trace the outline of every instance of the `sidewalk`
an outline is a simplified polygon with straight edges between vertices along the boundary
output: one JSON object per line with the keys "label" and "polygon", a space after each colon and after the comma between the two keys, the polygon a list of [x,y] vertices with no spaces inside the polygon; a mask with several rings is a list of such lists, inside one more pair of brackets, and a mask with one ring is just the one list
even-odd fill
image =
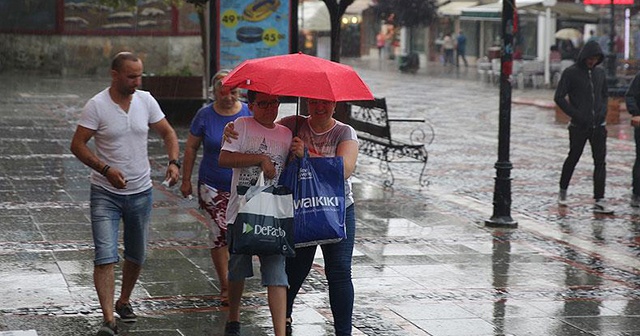
{"label": "sidewalk", "polygon": [[[472,80],[471,66],[465,76],[452,72],[407,74],[353,64],[376,95],[387,97],[390,112],[426,117],[436,129],[436,139],[429,149],[429,187],[419,188],[415,167],[401,165],[394,190],[383,189],[376,160],[360,155],[354,186],[357,208],[357,233],[353,273],[355,290],[354,335],[431,335],[435,336],[508,335],[640,335],[640,298],[637,254],[640,238],[638,212],[627,205],[634,146],[628,129],[619,127],[609,142],[607,194],[617,211],[615,216],[597,217],[590,212],[591,160],[586,151],[571,183],[569,208],[558,208],[555,203],[560,167],[568,146],[565,126],[554,122],[552,110],[526,105],[513,105],[511,122],[512,214],[520,227],[511,230],[489,229],[482,223],[491,216],[497,146],[498,88]],[[0,244],[0,331],[36,329],[38,335],[94,335],[101,318],[91,278],[91,240],[88,218],[88,170],[70,154],[68,147],[80,109],[89,97],[108,85],[108,79],[4,77],[0,86]],[[148,261],[133,296],[133,307],[141,317],[135,325],[121,325],[121,335],[221,335],[227,310],[219,304],[217,283],[205,243],[206,230],[192,204],[181,202],[177,188],[167,189],[160,185],[165,158],[159,139],[151,138],[151,153],[155,200]],[[322,258],[318,258],[298,300],[294,314],[294,336],[333,335]],[[243,335],[272,335],[265,291],[254,278],[248,282],[243,301]],[[514,91],[514,95],[537,99],[542,92]],[[177,127],[182,146],[187,133],[187,127]]]}

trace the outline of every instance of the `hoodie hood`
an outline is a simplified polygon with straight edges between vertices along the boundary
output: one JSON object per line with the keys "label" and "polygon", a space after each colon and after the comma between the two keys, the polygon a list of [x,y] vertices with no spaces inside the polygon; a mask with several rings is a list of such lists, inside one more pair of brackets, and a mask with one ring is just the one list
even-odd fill
{"label": "hoodie hood", "polygon": [[596,66],[603,62],[604,54],[598,42],[594,41],[589,41],[584,45],[579,54],[576,62],[582,66],[585,66],[585,61],[586,59],[594,56],[598,56],[598,60]]}

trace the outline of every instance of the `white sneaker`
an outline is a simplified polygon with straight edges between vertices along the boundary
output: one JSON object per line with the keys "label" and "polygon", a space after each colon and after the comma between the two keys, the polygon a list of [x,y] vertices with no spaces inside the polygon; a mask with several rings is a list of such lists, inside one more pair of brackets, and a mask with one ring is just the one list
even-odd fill
{"label": "white sneaker", "polygon": [[631,207],[635,207],[636,208],[640,207],[640,196],[636,195],[632,195],[630,203]]}
{"label": "white sneaker", "polygon": [[595,213],[602,214],[613,214],[614,210],[608,207],[605,200],[603,199],[597,199],[594,204],[593,208],[593,212]]}
{"label": "white sneaker", "polygon": [[567,201],[567,190],[565,189],[561,189],[559,190],[558,199],[558,205],[563,206],[567,206],[568,202]]}

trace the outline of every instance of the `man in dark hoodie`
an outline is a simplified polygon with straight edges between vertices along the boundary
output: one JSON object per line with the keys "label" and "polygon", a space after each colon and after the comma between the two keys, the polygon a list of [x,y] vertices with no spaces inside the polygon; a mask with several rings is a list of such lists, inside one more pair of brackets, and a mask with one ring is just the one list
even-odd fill
{"label": "man in dark hoodie", "polygon": [[640,207],[640,71],[633,79],[631,84],[625,94],[625,101],[627,109],[632,116],[630,123],[634,128],[634,136],[636,148],[636,157],[632,172],[632,195],[630,205],[633,207]]}
{"label": "man in dark hoodie", "polygon": [[594,164],[593,180],[594,190],[593,213],[612,214],[613,210],[607,207],[604,197],[606,174],[606,142],[607,134],[605,117],[607,112],[607,101],[608,97],[605,70],[596,66],[603,61],[604,55],[600,45],[594,41],[590,41],[582,48],[575,64],[564,70],[555,92],[554,101],[571,120],[568,127],[570,143],[570,149],[562,169],[558,202],[562,206],[567,206],[567,189],[575,168],[583,152],[586,142],[589,141],[591,147]]}

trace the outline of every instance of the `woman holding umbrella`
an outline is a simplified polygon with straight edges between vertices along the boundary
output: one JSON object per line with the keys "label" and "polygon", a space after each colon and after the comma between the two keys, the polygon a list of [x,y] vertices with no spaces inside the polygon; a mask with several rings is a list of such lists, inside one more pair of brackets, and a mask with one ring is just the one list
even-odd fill
{"label": "woman holding umbrella", "polygon": [[[297,125],[297,134],[292,143],[291,152],[301,158],[304,154],[304,147],[308,148],[309,156],[337,157],[342,156],[344,165],[346,219],[345,217],[346,238],[337,243],[320,245],[325,263],[325,274],[328,281],[330,304],[334,321],[335,336],[351,335],[354,292],[351,274],[351,266],[355,232],[355,216],[354,201],[351,186],[351,175],[355,169],[358,153],[358,142],[355,130],[351,127],[333,118],[335,111],[336,103],[331,101],[314,99],[307,99],[309,117],[297,116],[284,118],[279,122],[291,129],[296,134],[294,129]],[[287,293],[287,333],[290,335],[292,321],[291,317],[295,298],[301,286],[311,269],[317,246],[313,245],[308,247],[296,248],[296,257],[287,259],[286,268],[290,286]]]}
{"label": "woman holding umbrella", "polygon": [[[354,290],[351,275],[352,256],[354,247],[355,227],[355,209],[353,195],[351,187],[351,175],[355,169],[358,153],[358,142],[355,130],[351,127],[333,118],[335,112],[336,102],[317,99],[307,99],[307,104],[309,116],[292,116],[284,118],[277,122],[292,130],[293,134],[298,134],[292,139],[291,152],[299,157],[303,157],[306,146],[310,157],[331,157],[342,156],[344,165],[346,212],[345,225],[347,238],[337,243],[320,245],[325,263],[325,274],[328,281],[330,303],[334,322],[335,336],[351,335],[354,298]],[[317,247],[313,245],[308,247],[296,248],[296,257],[287,259],[286,268],[290,287],[287,292],[287,335],[292,335],[292,318],[293,304],[296,296],[312,266]],[[230,123],[225,130],[225,138],[231,140],[238,137]]]}

